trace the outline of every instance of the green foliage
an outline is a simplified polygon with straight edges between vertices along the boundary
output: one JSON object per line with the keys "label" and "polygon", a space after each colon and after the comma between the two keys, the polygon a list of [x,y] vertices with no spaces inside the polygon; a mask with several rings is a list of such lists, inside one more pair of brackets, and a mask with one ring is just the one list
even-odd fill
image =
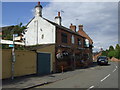
{"label": "green foliage", "polygon": [[118,43],[115,48],[116,50],[120,50],[120,47]]}
{"label": "green foliage", "polygon": [[15,45],[15,50],[28,50],[24,47],[26,46],[19,45]]}
{"label": "green foliage", "polygon": [[113,45],[112,47],[111,45],[109,48],[109,51],[113,51],[114,49]]}
{"label": "green foliage", "polygon": [[2,37],[3,39],[7,39],[12,40],[12,37],[11,32],[14,27],[15,26],[10,26],[8,27],[3,27],[2,30]]}
{"label": "green foliage", "polygon": [[3,44],[2,45],[2,49],[10,49],[9,45]]}
{"label": "green foliage", "polygon": [[[25,28],[26,30],[26,26],[22,26],[22,23],[21,23],[18,25],[5,27],[2,28],[2,39],[7,40],[13,40],[13,34],[18,34],[19,37]],[[26,48],[24,46],[16,45],[15,44],[15,49],[19,50],[23,50]],[[5,49],[12,49],[8,46],[10,45],[2,45],[2,48]]]}
{"label": "green foliage", "polygon": [[106,48],[106,51],[102,51],[102,56],[108,56],[110,58],[114,57],[118,59],[120,59],[120,48],[119,44],[116,44],[115,50],[113,46],[110,46],[108,51]]}
{"label": "green foliage", "polygon": [[[28,50],[24,47],[26,46],[16,45],[15,46],[15,50]],[[8,46],[10,45],[7,44],[2,44],[2,49],[11,49],[13,48]]]}
{"label": "green foliage", "polygon": [[115,53],[114,57],[120,59],[120,50],[116,50]]}
{"label": "green foliage", "polygon": [[114,57],[115,55],[115,51],[109,51],[107,56],[110,58]]}
{"label": "green foliage", "polygon": [[102,56],[107,56],[108,52],[107,54],[107,51],[102,51]]}
{"label": "green foliage", "polygon": [[13,34],[16,34],[21,35],[21,33],[22,33],[25,28],[26,30],[26,27],[21,25],[23,24],[21,23],[18,25],[6,27],[3,27],[2,30],[2,38],[6,40],[12,40],[13,38]]}

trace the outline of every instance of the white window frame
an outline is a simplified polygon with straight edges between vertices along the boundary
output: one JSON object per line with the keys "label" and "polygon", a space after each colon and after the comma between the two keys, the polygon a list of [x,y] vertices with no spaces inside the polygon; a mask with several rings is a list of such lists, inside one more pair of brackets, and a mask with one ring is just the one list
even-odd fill
{"label": "white window frame", "polygon": [[75,38],[73,34],[71,38],[71,43],[74,44],[75,44]]}

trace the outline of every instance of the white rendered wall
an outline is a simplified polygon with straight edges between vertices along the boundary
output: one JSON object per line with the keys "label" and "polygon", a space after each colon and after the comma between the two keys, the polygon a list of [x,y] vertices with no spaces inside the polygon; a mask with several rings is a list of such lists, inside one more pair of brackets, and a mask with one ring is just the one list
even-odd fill
{"label": "white rendered wall", "polygon": [[26,46],[32,45],[43,44],[54,44],[55,42],[55,26],[50,23],[42,18],[43,17],[36,17],[28,24],[27,29],[28,27],[27,31],[25,35],[25,42]]}

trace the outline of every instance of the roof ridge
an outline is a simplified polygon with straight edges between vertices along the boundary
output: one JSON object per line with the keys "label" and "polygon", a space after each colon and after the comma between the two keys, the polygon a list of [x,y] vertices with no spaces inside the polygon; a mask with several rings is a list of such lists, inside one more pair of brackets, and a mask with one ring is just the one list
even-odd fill
{"label": "roof ridge", "polygon": [[59,28],[63,28],[67,30],[66,31],[76,34],[82,37],[85,37],[81,35],[77,32],[75,32],[68,28],[64,26],[60,25],[59,25],[56,23],[45,18],[42,19],[44,19],[51,23],[52,24],[59,27]]}

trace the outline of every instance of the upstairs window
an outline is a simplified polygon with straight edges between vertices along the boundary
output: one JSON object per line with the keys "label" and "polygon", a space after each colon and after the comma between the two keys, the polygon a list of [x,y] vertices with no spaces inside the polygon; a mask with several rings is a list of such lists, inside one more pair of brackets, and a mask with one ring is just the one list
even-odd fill
{"label": "upstairs window", "polygon": [[61,33],[61,37],[62,43],[67,43],[67,34],[65,33]]}
{"label": "upstairs window", "polygon": [[74,36],[72,35],[71,39],[71,43],[74,44],[75,42]]}
{"label": "upstairs window", "polygon": [[82,44],[81,39],[78,38],[77,41],[78,41],[78,45],[81,45]]}
{"label": "upstairs window", "polygon": [[85,47],[89,47],[89,40],[87,39],[85,39]]}

